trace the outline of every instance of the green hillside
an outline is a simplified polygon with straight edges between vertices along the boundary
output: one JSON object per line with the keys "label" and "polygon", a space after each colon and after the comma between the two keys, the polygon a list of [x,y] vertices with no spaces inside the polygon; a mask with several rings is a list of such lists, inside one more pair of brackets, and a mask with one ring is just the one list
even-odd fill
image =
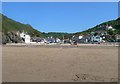
{"label": "green hillside", "polygon": [[99,27],[102,26],[110,25],[117,30],[114,31],[115,34],[120,34],[120,18],[115,19],[117,20],[113,20],[105,22],[95,26],[96,27],[90,28],[87,30],[80,32],[75,33],[76,35],[79,34],[77,35],[82,34],[90,34],[91,32],[100,31],[103,29]]}
{"label": "green hillside", "polygon": [[2,31],[5,35],[6,34],[9,32],[13,32],[11,31],[17,32],[17,31],[21,32],[25,31],[26,32],[33,37],[35,36],[40,37],[44,36],[42,34],[42,33],[32,27],[31,25],[27,24],[23,24],[19,22],[17,22],[3,15],[2,16]]}
{"label": "green hillside", "polygon": [[64,39],[62,38],[66,39],[69,38],[72,34],[73,33],[69,33],[59,32],[47,32],[49,33],[44,33],[42,34],[46,37],[51,37],[51,36],[55,38],[57,38]]}
{"label": "green hillside", "polygon": [[113,35],[118,34],[120,34],[120,18],[119,18],[115,20],[108,21],[95,26],[96,27],[90,28],[87,30],[80,32],[72,33],[56,32],[52,32],[44,33],[46,32],[41,32],[35,29],[30,25],[28,24],[24,24],[11,19],[6,16],[5,16],[2,14],[0,14],[1,17],[2,15],[2,34],[3,38],[2,38],[4,42],[2,43],[7,42],[12,42],[16,43],[21,42],[21,38],[20,37],[16,35],[16,31],[17,32],[19,31],[20,33],[24,31],[25,32],[26,32],[32,37],[39,37],[43,38],[44,36],[44,38],[51,37],[51,36],[55,38],[66,39],[70,38],[74,35],[87,35],[92,33],[90,32],[102,31],[100,30],[105,31],[107,30],[104,30],[104,28],[99,27],[102,26],[103,26],[103,27],[107,25],[110,25],[115,29],[117,30],[113,31],[106,31],[109,32],[107,33],[111,35],[115,34]]}
{"label": "green hillside", "polygon": [[18,32],[20,32],[20,33],[24,31],[24,32],[28,32],[26,33],[28,34],[32,37],[39,37],[44,38],[51,37],[51,36],[55,38],[58,38],[63,39],[63,35],[66,39],[66,35],[67,36],[72,34],[60,32],[49,32],[47,33],[41,32],[35,29],[30,25],[29,24],[25,24],[21,23],[9,18],[8,17],[3,15],[4,14],[0,14],[1,17],[2,15],[2,35],[3,43],[7,43],[11,42],[16,43],[21,42],[21,38],[15,34]]}
{"label": "green hillside", "polygon": [[28,33],[28,34],[32,36],[30,37],[50,37],[51,36],[57,38],[62,38],[63,34],[64,36],[67,35],[68,35],[68,33],[58,32],[49,32],[47,33],[41,32],[33,28],[31,25],[27,24],[23,24],[14,20],[11,19],[3,15],[2,16],[2,30],[4,34],[7,34],[9,32],[13,32],[13,31],[15,32],[20,31],[18,32],[23,32],[23,31]]}
{"label": "green hillside", "polygon": [[10,43],[18,43],[22,42],[22,40],[18,34],[17,36],[17,32],[21,33],[22,32],[24,31],[25,32],[31,36],[32,37],[44,37],[42,33],[35,29],[30,25],[28,24],[24,24],[11,19],[6,16],[5,16],[2,14],[0,14],[1,17],[2,15],[2,42],[3,44]]}

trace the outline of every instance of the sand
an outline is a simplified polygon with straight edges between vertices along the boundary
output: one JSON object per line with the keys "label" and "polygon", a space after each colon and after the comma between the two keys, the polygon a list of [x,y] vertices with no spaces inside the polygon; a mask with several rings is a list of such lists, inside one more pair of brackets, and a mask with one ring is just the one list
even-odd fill
{"label": "sand", "polygon": [[2,59],[2,64],[3,66],[2,71],[3,69],[2,75],[3,79],[2,77],[3,82],[116,82],[118,78],[118,49],[117,47],[107,46],[85,46],[69,48],[69,47],[64,48],[58,47],[49,47],[51,48],[43,47],[37,47],[29,46],[31,47],[25,46],[27,47],[23,47],[17,46],[19,47],[11,46],[3,46]]}

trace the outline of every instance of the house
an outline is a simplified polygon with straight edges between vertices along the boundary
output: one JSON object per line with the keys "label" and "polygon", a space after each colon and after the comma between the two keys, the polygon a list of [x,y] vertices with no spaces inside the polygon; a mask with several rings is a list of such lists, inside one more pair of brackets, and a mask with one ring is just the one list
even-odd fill
{"label": "house", "polygon": [[58,38],[56,38],[56,43],[61,43],[61,40]]}
{"label": "house", "polygon": [[86,43],[90,42],[90,39],[91,35],[85,35],[75,36],[75,34],[72,38],[72,41],[79,43]]}
{"label": "house", "polygon": [[116,34],[118,35],[115,35],[116,41],[119,42],[120,42],[120,35]]}
{"label": "house", "polygon": [[102,42],[102,37],[101,37],[97,35],[98,36],[92,36],[91,38],[91,42]]}
{"label": "house", "polygon": [[39,37],[33,37],[31,38],[32,42],[40,43],[44,41],[44,39]]}
{"label": "house", "polygon": [[111,26],[106,26],[107,30],[114,30],[112,31],[117,30],[115,29],[110,25]]}
{"label": "house", "polygon": [[79,36],[79,39],[82,39],[83,37],[84,36]]}
{"label": "house", "polygon": [[73,37],[72,35],[72,41],[77,42],[78,44],[79,40],[79,37],[74,35]]}
{"label": "house", "polygon": [[46,43],[48,44],[53,43],[61,43],[61,40],[58,38],[49,37],[47,38],[34,37],[31,38],[32,42],[34,42],[43,44]]}
{"label": "house", "polygon": [[93,35],[84,35],[84,37],[83,35],[81,39],[79,39],[79,43],[87,43],[91,41],[91,36]]}
{"label": "house", "polygon": [[29,34],[28,36],[27,34],[23,32],[19,34],[21,35],[20,36],[25,43],[30,43],[31,42],[31,38]]}
{"label": "house", "polygon": [[49,37],[51,38],[46,38],[47,43],[55,43],[55,38]]}

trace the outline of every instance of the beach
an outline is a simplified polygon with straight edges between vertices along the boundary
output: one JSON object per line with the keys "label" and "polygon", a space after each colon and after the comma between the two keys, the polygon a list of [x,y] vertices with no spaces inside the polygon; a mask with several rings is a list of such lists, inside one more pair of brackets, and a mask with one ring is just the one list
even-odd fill
{"label": "beach", "polygon": [[41,46],[28,46],[11,46],[7,45],[2,47],[2,78],[3,82],[114,82],[118,81],[118,47],[114,46],[95,46],[90,45],[88,46],[82,45],[76,46],[68,46],[70,45],[64,46],[53,46],[55,45],[49,46],[45,45]]}

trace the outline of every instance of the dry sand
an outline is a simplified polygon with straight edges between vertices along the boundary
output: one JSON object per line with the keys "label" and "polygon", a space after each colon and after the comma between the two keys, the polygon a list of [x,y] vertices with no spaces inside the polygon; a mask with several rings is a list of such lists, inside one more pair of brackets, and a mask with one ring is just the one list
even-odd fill
{"label": "dry sand", "polygon": [[77,48],[57,48],[33,47],[12,47],[4,46],[3,49],[3,55],[2,59],[3,63],[3,82],[75,82],[73,81],[78,82],[98,82],[96,81],[104,82],[102,81],[108,82],[117,81],[118,75],[118,49],[117,47],[105,46],[85,46],[84,48],[84,46]]}

